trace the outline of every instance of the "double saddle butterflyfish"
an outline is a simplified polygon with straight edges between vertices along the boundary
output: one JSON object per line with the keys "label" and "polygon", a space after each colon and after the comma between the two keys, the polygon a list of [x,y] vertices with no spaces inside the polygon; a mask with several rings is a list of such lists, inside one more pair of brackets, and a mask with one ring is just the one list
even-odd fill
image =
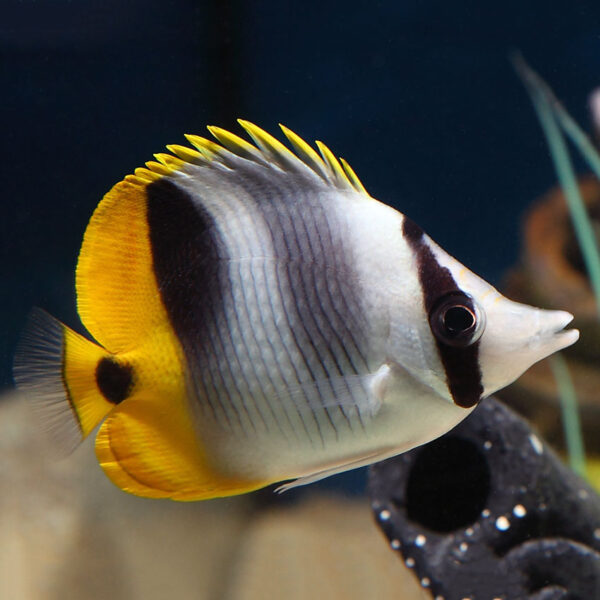
{"label": "double saddle butterflyfish", "polygon": [[577,341],[577,330],[562,330],[572,319],[570,313],[537,309],[509,300],[441,249],[411,219],[369,195],[348,163],[317,141],[318,152],[289,129],[281,127],[292,149],[251,123],[239,121],[254,144],[218,127],[208,127],[216,141],[189,135],[190,147],[174,145],[112,188],[98,205],[86,229],[76,269],[77,309],[92,342],[37,308],[32,312],[16,352],[13,378],[63,446],[72,448],[100,425],[95,444],[97,459],[109,478],[123,490],[142,496],[192,500],[240,494],[282,481],[284,490],[393,456],[440,436],[466,417],[482,399],[513,381],[533,363]]}

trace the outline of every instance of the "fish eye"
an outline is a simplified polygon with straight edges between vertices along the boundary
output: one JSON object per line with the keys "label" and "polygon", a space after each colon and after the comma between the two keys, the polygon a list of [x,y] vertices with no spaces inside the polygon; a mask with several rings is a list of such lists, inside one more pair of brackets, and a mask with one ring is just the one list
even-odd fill
{"label": "fish eye", "polygon": [[482,335],[484,328],[484,321],[482,312],[470,296],[460,292],[453,292],[440,298],[431,311],[429,318],[431,330],[438,341],[445,344],[458,347],[466,347],[477,341]]}

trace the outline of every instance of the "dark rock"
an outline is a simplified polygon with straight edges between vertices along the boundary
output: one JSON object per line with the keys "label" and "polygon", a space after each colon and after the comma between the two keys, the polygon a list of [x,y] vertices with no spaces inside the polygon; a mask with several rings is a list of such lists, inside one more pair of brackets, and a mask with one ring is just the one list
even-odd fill
{"label": "dark rock", "polygon": [[376,521],[389,540],[391,548],[399,552],[421,582],[437,598],[447,600],[517,600],[583,600],[600,599],[600,497],[565,465],[535,434],[524,420],[494,399],[487,399],[462,423],[443,437],[427,445],[370,467],[369,488]]}

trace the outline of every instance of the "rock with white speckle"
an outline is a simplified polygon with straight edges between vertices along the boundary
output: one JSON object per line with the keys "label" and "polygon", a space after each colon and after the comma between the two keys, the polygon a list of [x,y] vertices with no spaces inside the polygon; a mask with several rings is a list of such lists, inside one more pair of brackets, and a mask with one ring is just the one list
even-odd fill
{"label": "rock with white speckle", "polygon": [[389,515],[384,521],[380,517],[375,521],[396,547],[420,583],[426,581],[432,596],[452,600],[501,598],[505,600],[589,600],[600,596],[600,497],[584,482],[566,467],[521,418],[496,400],[487,399],[462,423],[451,432],[432,443],[371,467],[369,485],[372,503],[385,508]]}

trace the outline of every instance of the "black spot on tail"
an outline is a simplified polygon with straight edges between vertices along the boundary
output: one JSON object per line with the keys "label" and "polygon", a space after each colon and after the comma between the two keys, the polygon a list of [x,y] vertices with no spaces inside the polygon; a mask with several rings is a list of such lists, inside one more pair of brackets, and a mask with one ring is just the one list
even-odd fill
{"label": "black spot on tail", "polygon": [[95,374],[98,387],[103,396],[110,402],[114,404],[118,404],[127,398],[130,394],[133,383],[133,368],[129,365],[119,363],[111,358],[105,357],[100,360],[97,365]]}

